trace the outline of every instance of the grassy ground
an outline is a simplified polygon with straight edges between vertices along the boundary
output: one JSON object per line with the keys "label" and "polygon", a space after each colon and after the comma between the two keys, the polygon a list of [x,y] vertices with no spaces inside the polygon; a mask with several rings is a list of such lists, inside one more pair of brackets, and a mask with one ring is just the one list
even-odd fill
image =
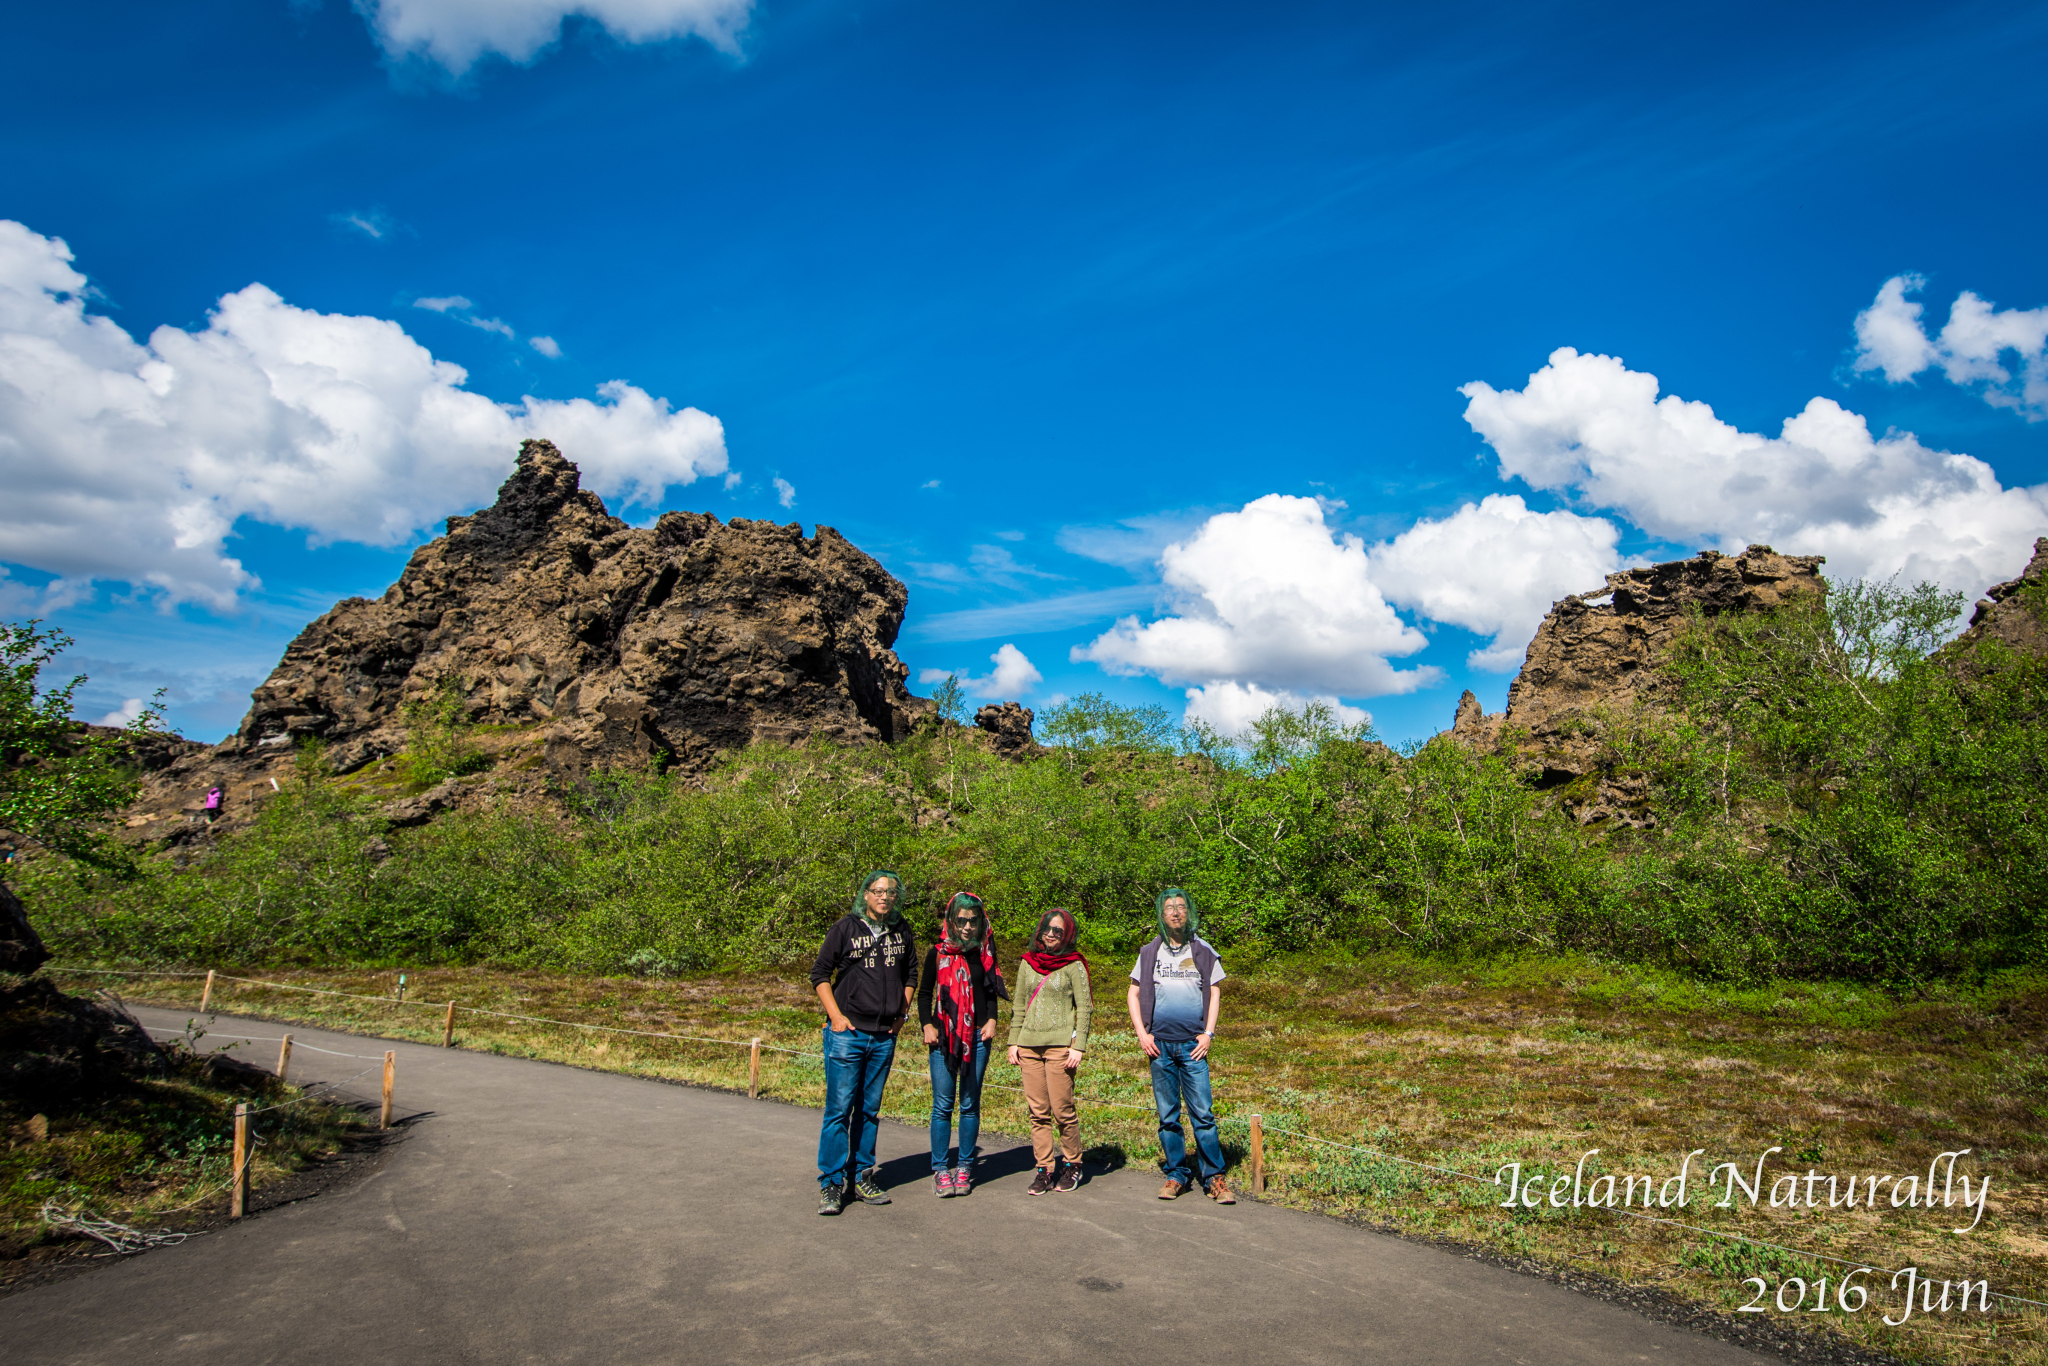
{"label": "grassy ground", "polygon": [[[162,1078],[136,1081],[74,1109],[31,1113],[10,1098],[0,1098],[0,1286],[53,1262],[112,1253],[105,1244],[80,1233],[47,1225],[41,1213],[50,1203],[65,1213],[147,1229],[179,1229],[219,1216],[228,1206],[234,1105],[278,1106],[303,1094],[264,1077],[231,1077],[174,1046],[171,1072]],[[250,1168],[251,1186],[259,1190],[336,1151],[347,1132],[365,1123],[353,1110],[312,1100],[259,1114],[250,1124],[256,1151]]]}
{"label": "grassy ground", "polygon": [[[1219,1115],[1240,1186],[1251,1114],[1262,1115],[1269,1201],[1362,1216],[1406,1233],[1662,1287],[1720,1313],[1757,1299],[1753,1276],[1792,1309],[1803,1303],[1787,1278],[1828,1279],[1831,1303],[1846,1267],[1714,1237],[1715,1231],[1939,1279],[1987,1279],[1993,1291],[2048,1301],[2048,982],[2032,977],[1903,1002],[1860,987],[1804,984],[1738,992],[1575,959],[1456,966],[1391,956],[1367,961],[1233,964],[1214,1061]],[[379,997],[366,1002],[224,981],[215,987],[215,1007],[373,1034],[439,1042],[446,1001],[458,1001],[457,1045],[744,1089],[750,1037],[764,1039],[763,1092],[813,1106],[822,1095],[816,1000],[801,974],[738,974],[635,981],[450,968],[407,972],[406,1003],[396,1002],[396,972],[250,972],[242,975]],[[1896,1327],[1902,1304],[1887,1275],[1863,1276],[1870,1298],[1861,1312],[1799,1312],[1800,1324],[1918,1360],[2048,1362],[2043,1311],[1994,1300],[1991,1313],[1916,1314]],[[1147,1071],[1124,1014],[1120,963],[1097,966],[1098,1028],[1080,1083],[1090,1160],[1143,1165],[1158,1158]],[[1583,1208],[1502,1209],[1498,1167],[1571,1174],[1589,1149],[1584,1181],[1610,1173],[1673,1177],[1694,1148],[1687,1207],[1648,1211],[1694,1228]],[[1827,1209],[1826,1175],[1924,1174],[1938,1152],[1968,1148],[1955,1171],[1993,1182],[1981,1224],[1959,1235],[1974,1213],[1961,1207]],[[902,1054],[886,1110],[918,1123],[928,1102],[921,1047]],[[1028,1129],[1013,1073],[999,1064],[991,1070],[985,1124],[1010,1135]],[[1746,1182],[1771,1147],[1757,1206],[1716,1207],[1728,1182],[1706,1188],[1713,1164],[1737,1161]],[[128,978],[129,998],[180,1008],[198,1004],[197,979]],[[1769,1208],[1770,1182],[1819,1170],[1820,1209]],[[496,1018],[481,1010],[726,1040],[680,1043]],[[1395,1161],[1397,1157],[1469,1174],[1468,1181]]]}

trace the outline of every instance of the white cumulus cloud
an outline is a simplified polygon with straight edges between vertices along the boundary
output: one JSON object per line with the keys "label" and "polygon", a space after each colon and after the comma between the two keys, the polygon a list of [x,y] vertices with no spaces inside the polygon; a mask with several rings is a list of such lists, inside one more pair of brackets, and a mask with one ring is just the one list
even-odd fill
{"label": "white cumulus cloud", "polygon": [[1233,738],[1245,735],[1259,718],[1275,707],[1298,714],[1308,703],[1320,703],[1329,708],[1338,723],[1349,726],[1369,724],[1372,716],[1367,711],[1345,704],[1331,694],[1312,696],[1285,690],[1274,691],[1256,685],[1225,680],[1186,690],[1187,703],[1184,713],[1184,722],[1203,722],[1225,737]]}
{"label": "white cumulus cloud", "polygon": [[127,698],[118,710],[112,711],[100,717],[96,724],[126,729],[141,713],[144,705],[141,698]]}
{"label": "white cumulus cloud", "polygon": [[973,690],[989,695],[1013,697],[1021,696],[1043,681],[1042,675],[1023,652],[1012,644],[1005,643],[990,658],[995,666],[981,687]]}
{"label": "white cumulus cloud", "polygon": [[[1856,316],[1855,325],[1858,347],[1853,367],[1859,372],[1880,371],[1890,383],[1908,382],[1924,370],[1939,366],[1951,384],[1980,388],[1986,403],[2019,411],[2031,422],[2048,418],[2048,305],[2031,309],[1999,309],[1969,290],[1961,292],[1951,306],[1949,319],[1937,337],[1929,338],[1922,320],[1923,305],[1906,297],[1925,288],[1925,277],[1904,274],[1886,281],[1871,306]],[[2004,363],[2010,352],[2018,373]]]}
{"label": "white cumulus cloud", "polygon": [[1157,563],[1177,613],[1146,623],[1129,616],[1070,656],[1120,674],[1150,674],[1165,682],[1202,688],[1226,682],[1306,695],[1363,696],[1408,692],[1435,681],[1435,669],[1396,670],[1388,660],[1422,650],[1427,638],[1401,620],[1372,579],[1365,546],[1359,537],[1335,534],[1325,523],[1323,505],[1313,499],[1272,493],[1234,511],[1211,516],[1192,536],[1166,546]]}
{"label": "white cumulus cloud", "polygon": [[738,55],[740,35],[749,20],[753,0],[355,0],[384,51],[391,58],[420,57],[439,65],[458,77],[488,53],[522,64],[532,61],[559,38],[564,19],[575,14],[595,22],[621,43],[641,44],[696,37],[729,54]]}
{"label": "white cumulus cloud", "polygon": [[1019,648],[1006,642],[989,658],[994,667],[988,675],[979,677],[939,668],[926,668],[920,672],[919,682],[926,685],[940,683],[954,675],[962,689],[971,695],[1014,700],[1022,697],[1043,680],[1042,674]]}
{"label": "white cumulus cloud", "polygon": [[1656,376],[1627,369],[1620,359],[1559,348],[1521,390],[1498,391],[1479,381],[1465,386],[1467,421],[1499,454],[1501,473],[1615,512],[1660,539],[1737,550],[1747,543],[1768,543],[1785,552],[1826,554],[1831,576],[1924,578],[1970,594],[2020,568],[2035,536],[2048,531],[2048,489],[2004,489],[1988,464],[1969,456],[1929,450],[1908,432],[1873,438],[1864,419],[1826,398],[1814,398],[1773,437],[1742,431],[1718,418],[1707,404],[1659,394]]}
{"label": "white cumulus cloud", "polygon": [[1491,638],[1487,645],[1468,654],[1470,666],[1497,673],[1519,669],[1530,639],[1553,604],[1567,594],[1601,588],[1606,574],[1620,568],[1619,528],[1609,520],[1564,511],[1536,512],[1518,495],[1495,494],[1441,519],[1426,519],[1370,552],[1370,576],[1391,601],[1431,620],[1454,625]]}
{"label": "white cumulus cloud", "polygon": [[772,479],[772,485],[776,492],[778,503],[785,509],[793,507],[796,500],[796,491],[794,485],[779,475]]}
{"label": "white cumulus cloud", "polygon": [[624,505],[654,504],[668,488],[727,468],[719,420],[615,380],[599,387],[598,401],[525,399],[505,406],[463,388],[467,372],[434,356],[392,320],[320,313],[295,307],[259,283],[222,297],[201,331],[159,327],[144,344],[85,306],[86,281],[64,243],[0,219],[0,486],[7,489],[0,557],[73,580],[113,579],[160,589],[168,601],[197,600],[225,609],[255,580],[224,546],[238,517],[306,530],[314,540],[393,545],[441,517],[488,503],[524,437],[553,439],[582,468],[587,486]]}
{"label": "white cumulus cloud", "polygon": [[1923,305],[1905,296],[1924,287],[1924,277],[1904,274],[1885,281],[1872,305],[1857,315],[1854,325],[1858,346],[1854,367],[1857,372],[1880,370],[1891,383],[1904,383],[1928,367],[1936,354],[1922,323]]}
{"label": "white cumulus cloud", "polygon": [[562,354],[561,346],[551,336],[538,335],[528,338],[528,345],[538,353],[550,359],[559,359]]}

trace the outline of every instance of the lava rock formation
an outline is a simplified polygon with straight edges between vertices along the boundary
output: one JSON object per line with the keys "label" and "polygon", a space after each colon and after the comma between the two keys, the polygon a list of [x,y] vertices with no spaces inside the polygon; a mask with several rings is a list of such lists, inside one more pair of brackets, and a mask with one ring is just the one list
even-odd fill
{"label": "lava rock formation", "polygon": [[319,740],[331,769],[346,774],[406,747],[405,704],[454,690],[470,723],[542,730],[546,770],[569,782],[596,766],[705,766],[717,753],[762,740],[890,741],[905,735],[931,704],[906,692],[907,668],[892,651],[908,599],[905,587],[874,560],[826,525],[805,538],[800,527],[671,511],[645,530],[629,527],[580,485],[578,469],[547,441],[527,441],[494,506],[447,522],[447,534],[417,550],[397,582],[378,600],[347,599],[303,630],[262,685],[236,735],[213,749],[183,757],[147,779],[141,807],[192,809],[210,783],[227,786],[231,818],[284,774],[297,741]]}

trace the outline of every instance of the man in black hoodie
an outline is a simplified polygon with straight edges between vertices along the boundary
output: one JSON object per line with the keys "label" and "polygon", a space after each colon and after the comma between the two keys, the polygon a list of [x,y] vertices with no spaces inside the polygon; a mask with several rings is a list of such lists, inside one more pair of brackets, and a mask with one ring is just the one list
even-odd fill
{"label": "man in black hoodie", "polygon": [[915,993],[919,973],[912,931],[900,914],[901,880],[892,870],[878,870],[868,873],[855,897],[855,909],[829,929],[810,976],[828,1018],[823,1037],[826,1092],[818,1161],[821,1215],[838,1215],[850,1192],[865,1203],[881,1205],[891,1202],[873,1178],[880,1109],[898,1032]]}

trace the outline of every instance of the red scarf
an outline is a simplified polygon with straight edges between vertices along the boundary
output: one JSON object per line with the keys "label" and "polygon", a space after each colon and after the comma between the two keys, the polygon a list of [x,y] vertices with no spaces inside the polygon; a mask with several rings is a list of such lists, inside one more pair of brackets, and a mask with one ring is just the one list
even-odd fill
{"label": "red scarf", "polygon": [[1086,963],[1085,957],[1076,950],[1066,948],[1055,952],[1031,952],[1024,955],[1024,959],[1040,976],[1048,976],[1061,968],[1076,962]]}
{"label": "red scarf", "polygon": [[941,1043],[950,1071],[958,1073],[963,1063],[971,1063],[975,1053],[977,1031],[972,960],[978,956],[985,979],[997,973],[995,955],[985,922],[980,944],[975,948],[962,948],[952,943],[950,921],[937,947],[936,1011]]}

